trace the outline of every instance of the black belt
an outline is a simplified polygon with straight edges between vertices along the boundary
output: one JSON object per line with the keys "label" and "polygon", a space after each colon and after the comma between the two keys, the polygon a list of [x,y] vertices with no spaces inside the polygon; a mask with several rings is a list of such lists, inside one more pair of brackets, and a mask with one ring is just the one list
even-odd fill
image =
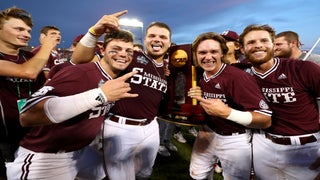
{"label": "black belt", "polygon": [[[152,119],[147,119],[144,121],[136,121],[125,118],[125,124],[129,125],[144,126],[150,124],[152,121]],[[120,122],[120,118],[116,116],[111,116],[109,119],[114,122],[120,123],[118,122]]]}
{"label": "black belt", "polygon": [[[279,137],[271,135],[267,133],[265,133],[265,137],[268,139],[269,139],[273,142],[277,144],[286,145],[295,145],[291,143],[291,139],[288,137]],[[317,138],[313,135],[309,135],[311,136],[299,137],[300,143],[302,145],[309,143],[316,142],[317,140]]]}
{"label": "black belt", "polygon": [[227,132],[215,130],[213,130],[214,132],[220,135],[227,136],[237,135],[246,133],[246,130],[244,129],[236,132]]}

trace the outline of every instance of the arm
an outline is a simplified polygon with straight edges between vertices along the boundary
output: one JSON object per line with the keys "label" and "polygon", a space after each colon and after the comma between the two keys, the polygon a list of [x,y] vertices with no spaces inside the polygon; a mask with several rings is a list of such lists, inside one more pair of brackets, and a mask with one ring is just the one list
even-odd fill
{"label": "arm", "polygon": [[84,112],[97,106],[105,103],[110,102],[116,101],[122,98],[130,98],[137,97],[139,94],[132,94],[128,93],[131,89],[128,82],[127,84],[125,81],[138,72],[130,72],[116,79],[107,81],[99,88],[94,89],[73,95],[61,97],[53,97],[45,99],[36,104],[36,105],[24,111],[24,109],[20,115],[20,124],[25,127],[30,126],[42,125],[46,125],[56,123],[60,123],[72,118]]}
{"label": "arm", "polygon": [[250,128],[267,128],[271,126],[271,116],[269,116],[259,113],[251,111],[240,111],[233,109],[227,105],[219,99],[205,99],[201,97],[201,89],[198,87],[194,88],[191,88],[188,93],[188,97],[189,96],[196,99],[200,102],[200,104],[206,112],[208,114],[212,116],[215,116],[223,118],[232,121]]}
{"label": "arm", "polygon": [[127,9],[110,15],[105,15],[93,26],[92,26],[82,39],[80,41],[77,45],[72,55],[71,61],[76,64],[89,62],[93,59],[95,50],[96,44],[100,36],[110,31],[119,29],[119,17],[127,13]]}
{"label": "arm", "polygon": [[30,59],[22,64],[17,64],[10,61],[2,60],[0,60],[0,75],[3,76],[8,76],[24,78],[29,79],[35,79],[42,70],[43,66],[44,67],[48,60],[52,49],[56,46],[57,42],[56,40],[50,37],[43,37],[39,40],[43,42],[41,47],[38,53],[36,54]]}

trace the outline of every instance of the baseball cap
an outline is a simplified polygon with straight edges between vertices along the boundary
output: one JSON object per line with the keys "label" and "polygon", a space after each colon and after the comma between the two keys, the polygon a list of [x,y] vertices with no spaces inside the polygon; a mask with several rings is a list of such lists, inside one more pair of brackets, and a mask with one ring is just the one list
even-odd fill
{"label": "baseball cap", "polygon": [[85,34],[81,34],[77,36],[76,36],[73,41],[73,43],[76,43],[80,41],[84,35]]}
{"label": "baseball cap", "polygon": [[225,31],[220,34],[220,35],[224,37],[227,41],[239,41],[239,36],[236,32],[228,30]]}

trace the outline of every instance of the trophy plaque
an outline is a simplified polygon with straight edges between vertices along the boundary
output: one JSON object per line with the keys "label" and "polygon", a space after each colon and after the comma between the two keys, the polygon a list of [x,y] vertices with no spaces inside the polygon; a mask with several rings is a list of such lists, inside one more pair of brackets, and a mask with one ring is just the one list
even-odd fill
{"label": "trophy plaque", "polygon": [[168,89],[163,102],[160,108],[160,112],[159,119],[166,120],[174,123],[186,125],[199,125],[204,123],[204,115],[202,107],[197,103],[196,99],[192,99],[187,96],[187,93],[191,87],[197,86],[198,77],[197,79],[197,73],[201,74],[203,71],[200,69],[195,67],[194,64],[192,55],[191,44],[185,44],[181,45],[177,45],[170,47],[168,60],[169,58],[168,67],[171,73],[167,79],[168,85]]}

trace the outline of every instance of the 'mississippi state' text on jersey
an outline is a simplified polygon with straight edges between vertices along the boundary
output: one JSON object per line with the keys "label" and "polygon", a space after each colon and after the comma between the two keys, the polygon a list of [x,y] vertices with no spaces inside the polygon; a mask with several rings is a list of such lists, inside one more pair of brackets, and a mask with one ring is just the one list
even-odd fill
{"label": "'mississippi state' text on jersey", "polygon": [[[210,77],[207,77],[204,72],[203,77],[200,81],[200,85],[203,92],[204,98],[209,99],[220,99],[224,102],[230,107],[242,111],[252,111],[271,116],[272,113],[265,99],[261,93],[259,88],[255,81],[254,77],[236,67],[230,65],[222,64],[218,72]],[[210,116],[210,121],[208,121],[208,126],[217,132],[222,132],[228,134],[235,132],[239,132],[243,131],[246,127],[232,121],[213,116]]]}
{"label": "'mississippi state' text on jersey", "polygon": [[133,60],[127,69],[127,72],[134,71],[138,71],[138,74],[135,75],[128,80],[130,84],[131,89],[130,93],[136,93],[140,95],[135,98],[127,98],[121,99],[115,103],[115,105],[112,111],[115,114],[126,117],[130,118],[141,119],[154,119],[158,111],[159,106],[163,95],[167,90],[167,82],[164,73],[164,67],[163,63],[158,64],[154,62],[154,60],[149,57],[144,53],[135,51],[134,55]]}
{"label": "'mississippi state' text on jersey", "polygon": [[273,67],[263,74],[256,71],[252,67],[252,70],[260,87],[262,92],[267,100],[270,107],[275,113],[272,117],[272,126],[267,131],[267,132],[280,135],[299,135],[317,132],[320,130],[319,119],[319,114],[317,104],[317,102],[320,98],[320,66],[315,63],[308,61],[274,58],[275,63]]}

